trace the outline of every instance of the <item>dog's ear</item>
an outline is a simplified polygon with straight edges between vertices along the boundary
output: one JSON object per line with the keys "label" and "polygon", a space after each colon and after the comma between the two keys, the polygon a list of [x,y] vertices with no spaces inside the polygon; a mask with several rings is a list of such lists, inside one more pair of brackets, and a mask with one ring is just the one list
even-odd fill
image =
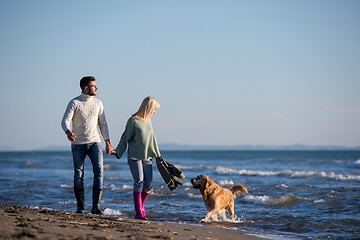
{"label": "dog's ear", "polygon": [[211,187],[213,182],[208,176],[204,175],[203,178],[204,179],[206,183],[205,184],[206,189],[212,188]]}

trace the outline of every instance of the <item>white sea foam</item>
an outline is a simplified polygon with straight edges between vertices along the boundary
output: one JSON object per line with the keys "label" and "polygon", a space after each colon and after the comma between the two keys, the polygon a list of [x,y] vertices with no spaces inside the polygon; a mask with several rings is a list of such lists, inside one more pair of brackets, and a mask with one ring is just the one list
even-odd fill
{"label": "white sea foam", "polygon": [[106,185],[105,184],[104,189],[115,190],[123,190],[127,191],[128,190],[132,190],[133,188],[133,186],[132,185],[128,185],[124,184],[123,186],[119,187],[114,184],[110,184],[112,185]]}
{"label": "white sea foam", "polygon": [[133,190],[133,186],[131,185],[126,185],[126,184],[122,186],[122,190]]}
{"label": "white sea foam", "polygon": [[120,216],[122,215],[121,211],[117,210],[109,209],[111,208],[106,208],[104,211],[104,215],[109,216]]}
{"label": "white sea foam", "polygon": [[284,206],[293,205],[296,201],[301,200],[306,200],[305,198],[301,198],[293,195],[294,194],[287,194],[280,197],[272,196],[268,196],[266,195],[262,196],[246,195],[243,199],[244,201],[257,204],[259,205],[274,206]]}
{"label": "white sea foam", "polygon": [[61,184],[60,187],[66,189],[73,189],[73,186],[68,184]]}
{"label": "white sea foam", "polygon": [[356,161],[355,160],[355,164],[360,164],[360,159]]}
{"label": "white sea foam", "polygon": [[202,195],[195,194],[191,193],[188,193],[188,197],[194,199],[201,199],[202,197]]}
{"label": "white sea foam", "polygon": [[340,180],[360,180],[360,175],[337,174],[333,172],[327,173],[323,171],[319,172],[311,171],[301,171],[285,170],[280,172],[270,171],[256,171],[243,169],[239,170],[223,167],[216,167],[216,172],[223,174],[229,174],[229,173],[242,175],[257,176],[275,176],[288,175],[292,177],[304,177],[304,178],[320,176],[320,177],[333,179]]}
{"label": "white sea foam", "polygon": [[174,166],[180,169],[192,169],[195,167],[181,165],[177,164],[174,165]]}
{"label": "white sea foam", "polygon": [[192,187],[193,186],[190,182],[186,182],[182,184],[184,185],[182,186],[187,187]]}
{"label": "white sea foam", "polygon": [[248,195],[243,198],[246,202],[248,202],[257,204],[268,205],[276,205],[278,201],[273,200],[269,197],[271,196],[258,196]]}
{"label": "white sea foam", "polygon": [[57,204],[64,205],[76,205],[76,202],[74,201],[67,201],[65,202],[60,202]]}
{"label": "white sea foam", "polygon": [[259,171],[247,170],[243,169],[239,170],[223,167],[216,167],[215,171],[219,173],[225,174],[229,173],[233,173],[241,175],[252,175],[267,176],[271,176],[279,174],[277,172],[265,171]]}
{"label": "white sea foam", "polygon": [[232,221],[226,211],[226,215],[227,219],[225,220],[221,217],[220,213],[217,214],[213,217],[215,218],[211,218],[206,222],[214,222],[231,223],[242,223],[246,221],[242,219],[244,218],[235,215],[233,220]]}
{"label": "white sea foam", "polygon": [[184,191],[190,191],[193,187],[193,185],[189,182],[185,182],[184,184],[183,182]]}
{"label": "white sea foam", "polygon": [[109,185],[105,185],[104,188],[105,189],[115,190],[119,190],[120,188],[113,184]]}
{"label": "white sea foam", "polygon": [[219,182],[219,186],[220,185],[225,187],[226,186],[233,186],[234,184],[235,183],[231,180],[220,180]]}

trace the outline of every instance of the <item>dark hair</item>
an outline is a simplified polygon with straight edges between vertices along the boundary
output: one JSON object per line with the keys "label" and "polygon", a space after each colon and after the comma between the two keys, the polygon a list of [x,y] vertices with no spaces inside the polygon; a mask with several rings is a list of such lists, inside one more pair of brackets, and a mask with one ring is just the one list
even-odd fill
{"label": "dark hair", "polygon": [[92,76],[87,76],[83,77],[80,81],[80,86],[83,91],[87,85],[88,86],[91,81],[95,81],[95,78]]}

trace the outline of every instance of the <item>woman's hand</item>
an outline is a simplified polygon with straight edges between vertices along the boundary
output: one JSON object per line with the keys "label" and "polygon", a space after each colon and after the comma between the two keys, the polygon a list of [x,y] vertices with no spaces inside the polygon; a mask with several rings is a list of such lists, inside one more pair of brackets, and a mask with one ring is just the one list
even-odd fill
{"label": "woman's hand", "polygon": [[117,154],[115,150],[113,150],[108,153],[111,155],[116,155]]}

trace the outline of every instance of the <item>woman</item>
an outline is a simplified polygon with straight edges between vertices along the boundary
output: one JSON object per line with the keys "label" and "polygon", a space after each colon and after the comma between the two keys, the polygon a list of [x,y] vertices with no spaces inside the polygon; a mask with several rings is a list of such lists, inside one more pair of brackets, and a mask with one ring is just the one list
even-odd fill
{"label": "woman", "polygon": [[150,96],[144,99],[138,111],[128,119],[125,130],[116,149],[111,154],[116,156],[119,160],[128,147],[128,162],[134,181],[133,195],[136,214],[135,219],[147,219],[144,204],[147,197],[152,189],[152,180],[153,176],[152,171],[152,158],[160,157],[160,154],[156,139],[154,134],[151,122],[151,117],[155,111],[161,106],[156,99]]}

